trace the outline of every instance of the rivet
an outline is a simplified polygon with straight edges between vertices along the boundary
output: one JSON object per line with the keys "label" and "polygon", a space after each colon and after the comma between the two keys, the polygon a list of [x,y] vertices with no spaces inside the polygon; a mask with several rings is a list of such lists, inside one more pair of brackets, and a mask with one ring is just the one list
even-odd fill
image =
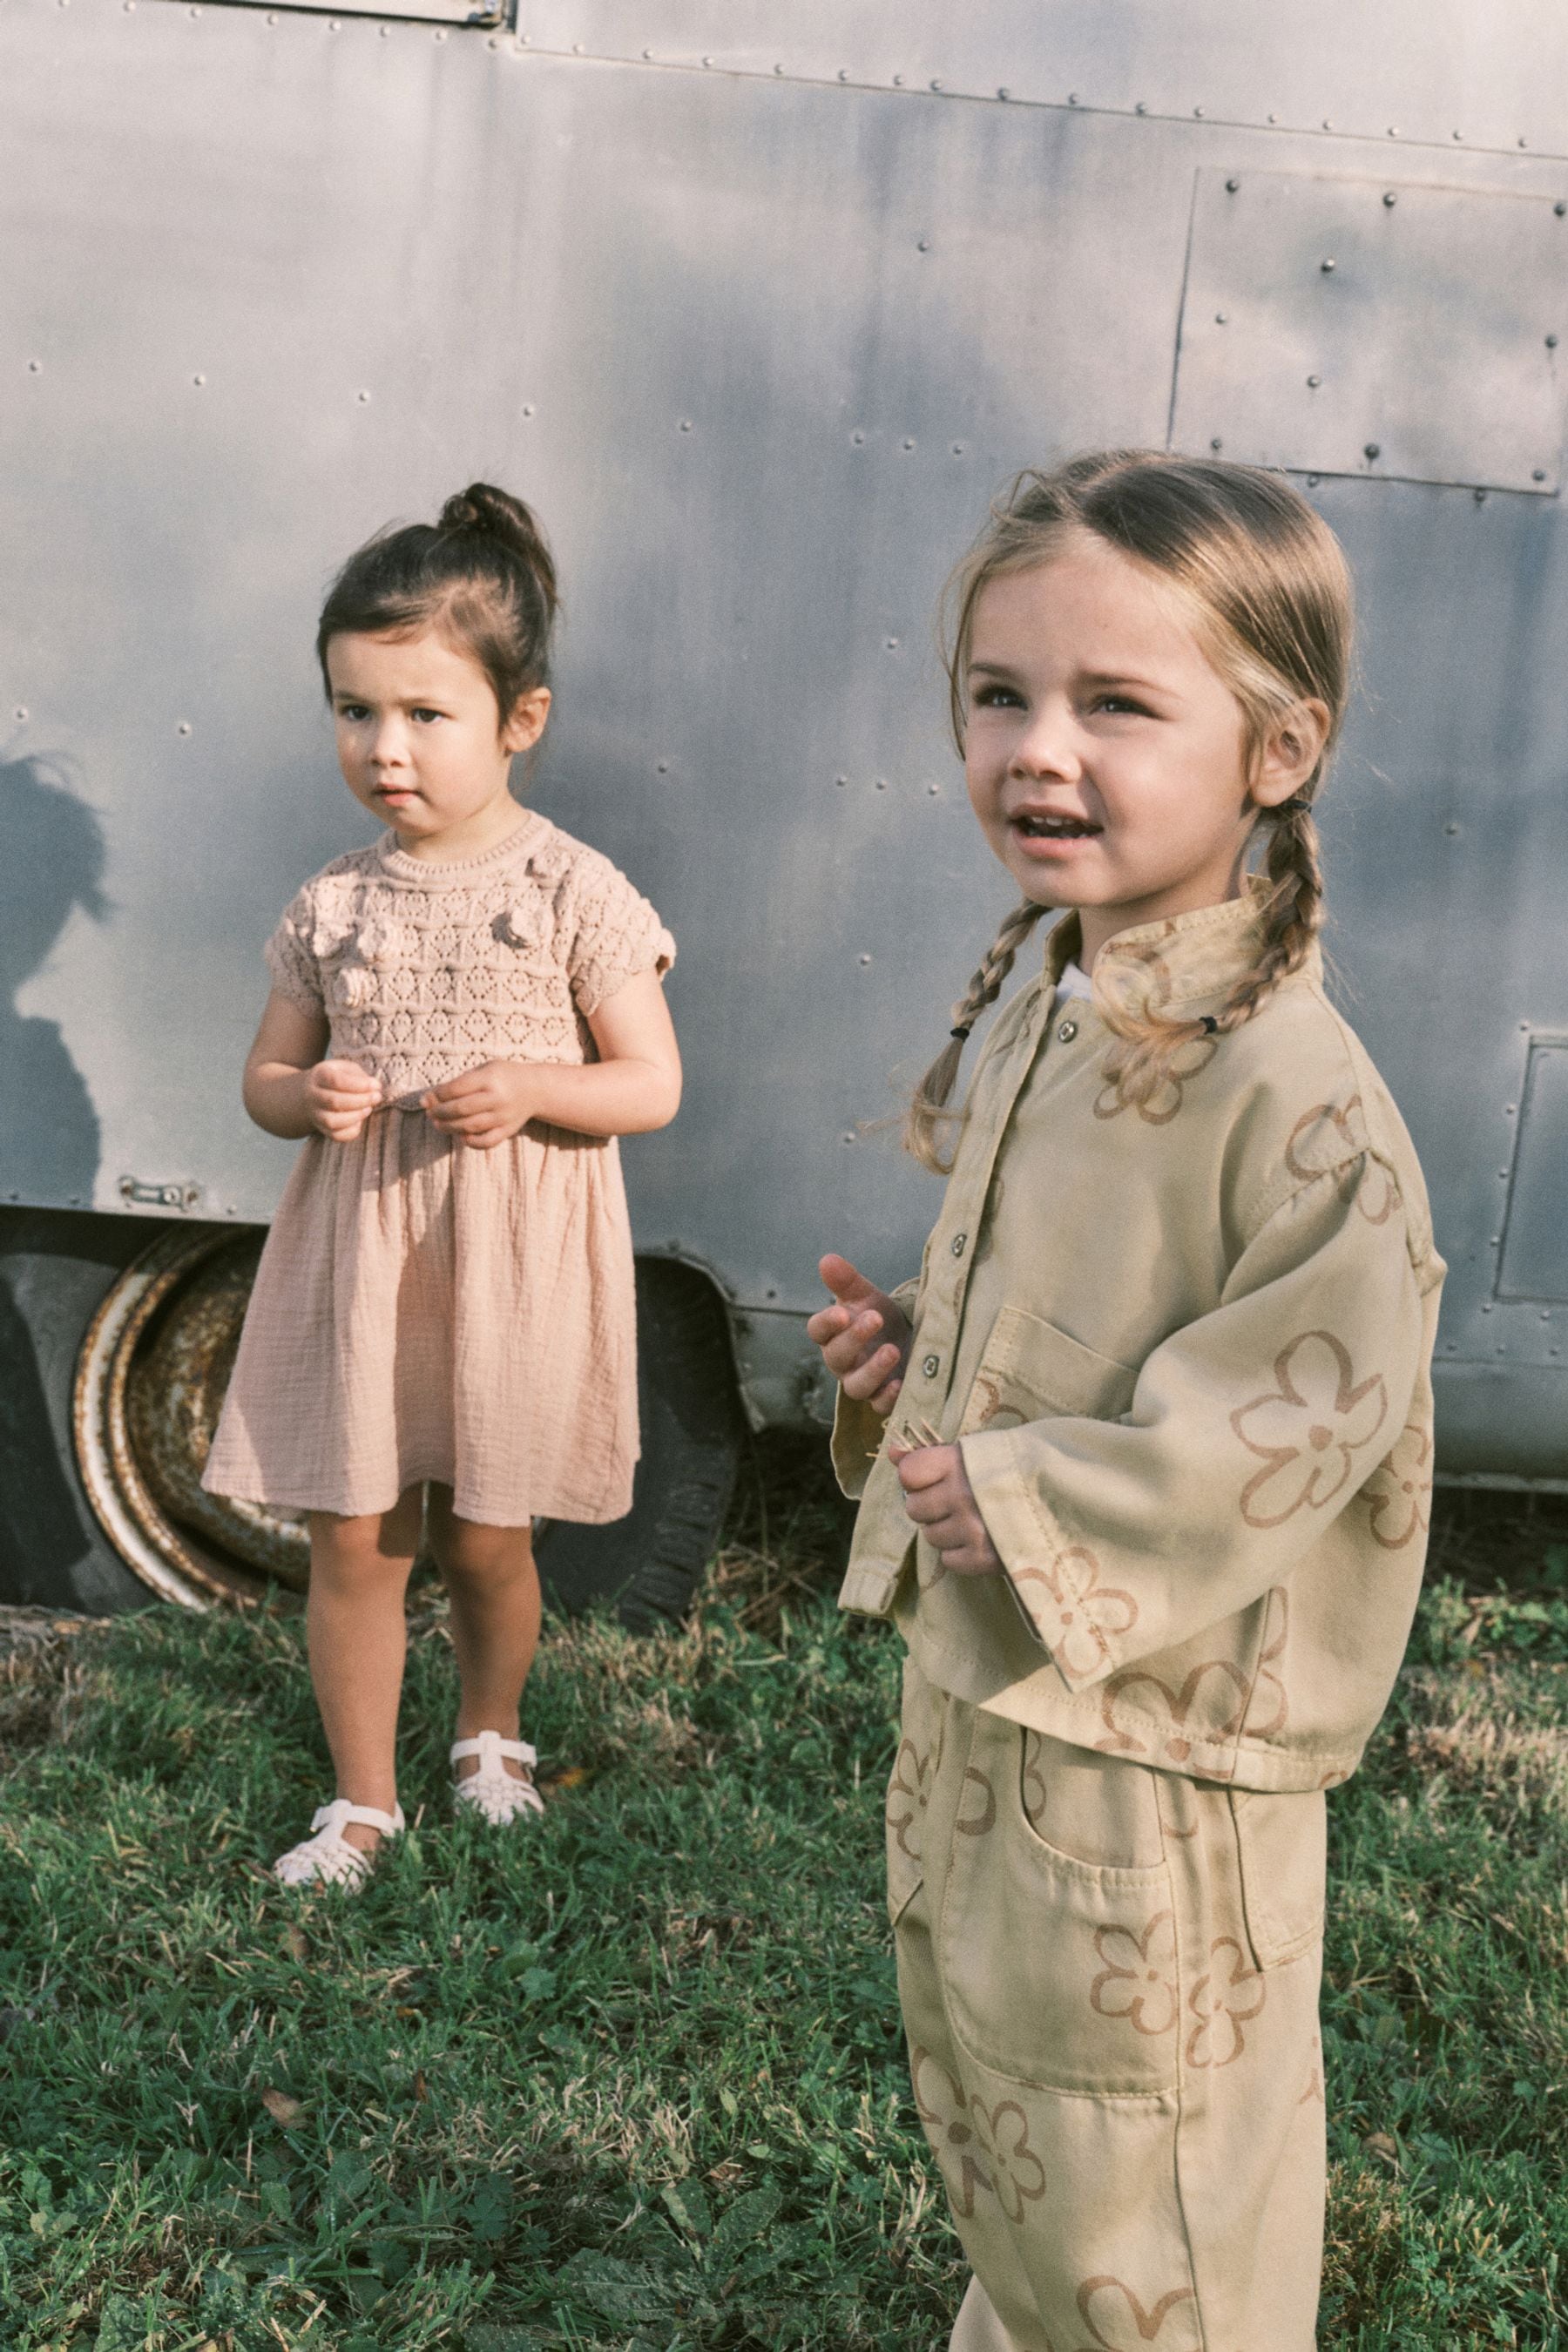
{"label": "rivet", "polygon": [[1375,461],[1381,455],[1380,446],[1374,442],[1369,442],[1364,446],[1364,455],[1369,461]]}
{"label": "rivet", "polygon": [[193,383],[197,387],[205,386],[206,380],[205,374],[198,373],[193,376]]}
{"label": "rivet", "polygon": [[1397,204],[1397,195],[1396,192],[1391,190],[1384,192],[1383,202],[1385,207],[1392,208]]}
{"label": "rivet", "polygon": [[578,42],[573,44],[573,54],[580,56],[584,54],[584,43]]}
{"label": "rivet", "polygon": [[927,237],[922,237],[917,240],[917,249],[923,254],[931,251],[931,240]]}
{"label": "rivet", "polygon": [[433,40],[437,44],[445,42],[448,37],[446,29],[437,29],[433,35]]}
{"label": "rivet", "polygon": [[915,440],[911,437],[905,437],[902,443],[903,449],[907,452],[912,451],[916,446]]}
{"label": "rivet", "polygon": [[1326,131],[1331,131],[1334,126],[1332,122],[1330,119],[1324,118],[1322,123],[1322,129]]}
{"label": "rivet", "polygon": [[1278,112],[1269,112],[1267,119],[1269,125],[1278,125],[1279,118]]}
{"label": "rivet", "polygon": [[1522,150],[1527,148],[1528,142],[1524,137],[1520,137],[1517,142],[1518,147]]}
{"label": "rivet", "polygon": [[1397,126],[1388,125],[1387,135],[1391,138],[1396,138],[1400,135],[1399,131]]}
{"label": "rivet", "polygon": [[679,422],[679,430],[683,433],[689,433],[693,429],[691,421],[684,419]]}
{"label": "rivet", "polygon": [[954,442],[952,446],[952,454],[956,457],[962,457],[965,451],[965,445],[960,442]]}
{"label": "rivet", "polygon": [[848,781],[847,776],[840,774],[834,779],[837,785],[841,788],[847,786]]}
{"label": "rivet", "polygon": [[1335,270],[1336,263],[1333,257],[1326,257],[1321,261],[1320,266],[1321,273],[1326,274],[1331,273]]}
{"label": "rivet", "polygon": [[1538,483],[1543,483],[1547,478],[1547,474],[1544,468],[1538,467],[1532,469],[1531,479]]}
{"label": "rivet", "polygon": [[177,733],[183,737],[189,737],[193,731],[191,722],[183,719],[177,723]]}
{"label": "rivet", "polygon": [[1509,1104],[1505,1106],[1505,1115],[1511,1117],[1517,1114],[1517,1105],[1513,1104]]}
{"label": "rivet", "polygon": [[1211,450],[1217,453],[1222,449],[1223,446],[1222,436],[1212,436],[1210,443]]}
{"label": "rivet", "polygon": [[1135,113],[1140,116],[1147,115],[1147,106],[1143,101],[1135,102]]}
{"label": "rivet", "polygon": [[522,410],[523,417],[531,417],[535,413],[534,404],[524,404]]}
{"label": "rivet", "polygon": [[892,86],[897,89],[901,89],[904,85],[902,74],[892,76]]}
{"label": "rivet", "polygon": [[853,1132],[846,1132],[841,1137],[841,1142],[846,1145],[852,1145],[856,1139]]}
{"label": "rivet", "polygon": [[939,784],[933,782],[928,785],[928,794],[934,797],[940,795],[941,788]]}
{"label": "rivet", "polygon": [[930,87],[933,92],[939,92],[942,90],[944,85],[942,79],[933,78],[930,83]]}
{"label": "rivet", "polygon": [[858,958],[859,964],[863,967],[869,966],[872,961],[871,956],[868,953],[862,953]]}
{"label": "rivet", "polygon": [[35,358],[28,362],[29,372],[36,374],[42,373],[42,362]]}
{"label": "rivet", "polygon": [[1201,106],[1196,106],[1193,109],[1194,119],[1204,120],[1205,110]]}
{"label": "rivet", "polygon": [[888,788],[886,779],[879,778],[875,780],[874,788],[879,792],[885,792]]}
{"label": "rivet", "polygon": [[662,775],[668,772],[669,765],[668,761],[658,761],[657,764],[657,772]]}
{"label": "rivet", "polygon": [[1456,141],[1462,141],[1464,135],[1462,131],[1457,129],[1452,131],[1451,137]]}
{"label": "rivet", "polygon": [[864,445],[866,436],[863,431],[857,430],[852,433],[850,437],[853,445],[858,446]]}
{"label": "rivet", "polygon": [[1568,201],[1560,200],[1554,204],[1554,213],[1557,217],[1563,217],[1568,215]]}
{"label": "rivet", "polygon": [[[487,46],[492,51],[499,51],[502,45],[501,37],[493,35],[489,37]],[[382,38],[390,38],[390,27],[384,25],[380,28]]]}
{"label": "rivet", "polygon": [[653,57],[653,53],[650,48],[645,47],[641,53],[644,61],[652,61]]}
{"label": "rivet", "polygon": [[356,395],[358,404],[369,404],[372,395],[368,390],[363,389]]}
{"label": "rivet", "polygon": [[1234,176],[1227,179],[1226,183],[1226,192],[1235,193],[1238,191],[1240,184],[1239,178]]}
{"label": "rivet", "polygon": [[775,62],[773,68],[774,76],[783,77],[785,71],[784,65],[781,62]]}
{"label": "rivet", "polygon": [[1077,92],[1069,92],[1067,101],[1069,107],[1076,107],[1080,103]]}
{"label": "rivet", "polygon": [[711,68],[714,62],[712,56],[705,55],[701,61],[704,68]]}
{"label": "rivet", "polygon": [[888,649],[897,649],[900,640],[896,635],[889,635],[885,641]]}
{"label": "rivet", "polygon": [[847,83],[849,79],[848,69],[845,68],[839,68],[837,74],[837,79],[840,83]]}
{"label": "rivet", "polygon": [[1445,835],[1450,837],[1455,837],[1458,835],[1461,829],[1459,824],[1455,821],[1449,821],[1445,825]]}
{"label": "rivet", "polygon": [[1315,389],[1320,387],[1321,383],[1321,377],[1316,373],[1309,375],[1306,381],[1309,387]]}
{"label": "rivet", "polygon": [[1308,478],[1308,488],[1314,488],[1320,486],[1321,477],[1316,474],[1310,474]]}
{"label": "rivet", "polygon": [[1551,349],[1556,348],[1558,343],[1558,336],[1554,333],[1548,333],[1545,338],[1546,348]]}
{"label": "rivet", "polygon": [[1010,100],[1011,92],[1009,86],[1000,86],[997,90],[997,99],[1005,102]]}
{"label": "rivet", "polygon": [[1478,505],[1485,504],[1487,498],[1487,493],[1484,488],[1477,488],[1473,493],[1474,502]]}
{"label": "rivet", "polygon": [[26,707],[23,706],[16,706],[14,711],[14,719],[18,722],[24,722],[27,719],[28,714]]}
{"label": "rivet", "polygon": [[1223,325],[1228,322],[1228,314],[1223,311],[1215,312],[1215,323]]}
{"label": "rivet", "polygon": [[1519,1024],[1520,1030],[1523,1033],[1528,1034],[1530,1026],[1528,1020],[1521,1020]]}

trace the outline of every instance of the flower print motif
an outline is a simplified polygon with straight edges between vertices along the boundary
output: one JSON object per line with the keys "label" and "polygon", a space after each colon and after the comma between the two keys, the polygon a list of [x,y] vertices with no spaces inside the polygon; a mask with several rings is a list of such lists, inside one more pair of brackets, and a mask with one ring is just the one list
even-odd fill
{"label": "flower print motif", "polygon": [[1313,2053],[1310,2067],[1308,2082],[1298,2103],[1299,2105],[1317,2105],[1326,2106],[1326,2100],[1321,2038],[1314,2037]]}
{"label": "flower print motif", "polygon": [[979,2140],[967,2097],[944,2067],[925,2048],[917,2046],[911,2053],[911,2076],[917,2111],[957,2214],[963,2219],[973,2215],[975,2192],[994,2193],[993,2180],[984,2163],[984,2151]]}
{"label": "flower print motif", "polygon": [[[975,1767],[969,1766],[965,1769],[960,1801],[960,1817],[955,1820],[954,1828],[957,1832],[971,1837],[985,1836],[994,1829],[997,1817],[997,1806],[994,1790],[988,1777]],[[969,1797],[971,1782],[979,1791],[979,1809],[967,1819],[962,1817],[963,1806]]]}
{"label": "flower print motif", "polygon": [[1126,2283],[1110,2274],[1083,2280],[1077,2297],[1079,2315],[1094,2340],[1078,2352],[1141,2352],[1152,2344],[1158,2352],[1203,2352],[1194,2291],[1189,2287],[1173,2287],[1146,2307]]}
{"label": "flower print motif", "polygon": [[1303,1181],[1321,1175],[1339,1173],[1342,1199],[1354,1198],[1359,1213],[1374,1225],[1385,1223],[1400,1206],[1401,1195],[1396,1177],[1386,1162],[1372,1150],[1362,1096],[1357,1092],[1342,1104],[1320,1103],[1300,1115],[1287,1141],[1284,1156],[1288,1171]]}
{"label": "flower print motif", "polygon": [[1429,1425],[1408,1423],[1389,1454],[1368,1481],[1363,1491],[1370,1507],[1370,1531],[1380,1547],[1390,1551],[1401,1550],[1428,1532],[1433,1477],[1433,1433]]}
{"label": "flower print motif", "polygon": [[1024,1734],[1021,1794],[1025,1813],[1031,1825],[1038,1829],[1045,1817],[1048,1800],[1048,1790],[1041,1765],[1041,1735],[1026,1727]]}
{"label": "flower print motif", "polygon": [[1118,1924],[1095,1930],[1094,1946],[1104,1967],[1090,1987],[1089,2004],[1103,2018],[1129,2021],[1136,2032],[1151,2038],[1165,2034],[1176,2025],[1180,1999],[1175,1980],[1176,1938],[1173,1911],[1166,1910],[1154,1915],[1141,1936]]}
{"label": "flower print motif", "polygon": [[[1093,1678],[1111,1663],[1111,1638],[1127,1633],[1138,1621],[1138,1604],[1128,1591],[1099,1586],[1100,1562],[1089,1548],[1074,1545],[1060,1551],[1048,1567],[1031,1565],[1009,1571],[1011,1582],[1037,1633],[1065,1674],[1080,1678]],[[1037,1587],[1047,1597],[1045,1602],[1031,1598],[1030,1587]]]}
{"label": "flower print motif", "polygon": [[976,1429],[1021,1426],[1025,1417],[1022,1412],[1005,1403],[999,1377],[981,1372],[976,1378],[969,1411]]}
{"label": "flower print motif", "polygon": [[886,1813],[887,1826],[901,1853],[918,1864],[921,1862],[921,1835],[930,1796],[935,1757],[931,1754],[921,1755],[908,1736],[901,1738],[889,1788]]}
{"label": "flower print motif", "polygon": [[1106,1072],[1106,1082],[1092,1105],[1094,1118],[1105,1122],[1131,1107],[1145,1123],[1162,1127],[1173,1121],[1183,1108],[1185,1086],[1209,1065],[1217,1050],[1218,1041],[1214,1035],[1188,1039],[1170,1055],[1151,1082],[1135,1084],[1116,1064],[1115,1055]]}
{"label": "flower print motif", "polygon": [[1225,2067],[1239,2058],[1245,2048],[1244,2024],[1261,2013],[1267,1996],[1267,1982],[1234,1937],[1216,1938],[1210,1947],[1211,1969],[1193,1985],[1187,2004],[1196,2021],[1187,2038],[1186,2063],[1195,2069]]}
{"label": "flower print motif", "polygon": [[1242,1516],[1250,1527],[1268,1529],[1282,1525],[1303,1507],[1322,1509],[1341,1493],[1351,1479],[1354,1456],[1378,1434],[1388,1416],[1387,1393],[1382,1375],[1374,1372],[1357,1384],[1349,1353],[1339,1339],[1325,1330],[1300,1334],[1278,1357],[1274,1369],[1277,1387],[1235,1411],[1229,1418],[1237,1437],[1266,1465],[1247,1483],[1239,1500]]}
{"label": "flower print motif", "polygon": [[1004,2099],[989,2111],[978,2097],[973,2097],[969,2108],[977,2143],[990,2168],[993,2189],[1005,2213],[1016,2224],[1023,2223],[1025,2204],[1043,2199],[1047,2185],[1045,2168],[1030,2144],[1028,2119],[1023,2106],[1014,2099]]}
{"label": "flower print motif", "polygon": [[[1230,1662],[1211,1659],[1192,1669],[1178,1693],[1144,1668],[1131,1668],[1112,1677],[1104,1686],[1100,1709],[1107,1736],[1095,1743],[1100,1751],[1149,1758],[1184,1767],[1191,1759],[1194,1738],[1209,1743],[1233,1738],[1241,1728],[1248,1694],[1247,1682]],[[1206,1778],[1226,1777],[1213,1764],[1205,1768]]]}
{"label": "flower print motif", "polygon": [[1243,1730],[1250,1738],[1269,1738],[1283,1730],[1289,1717],[1289,1703],[1279,1665],[1288,1645],[1289,1621],[1289,1595],[1284,1587],[1273,1587],[1265,1598],[1264,1645],[1259,1653],[1251,1701]]}

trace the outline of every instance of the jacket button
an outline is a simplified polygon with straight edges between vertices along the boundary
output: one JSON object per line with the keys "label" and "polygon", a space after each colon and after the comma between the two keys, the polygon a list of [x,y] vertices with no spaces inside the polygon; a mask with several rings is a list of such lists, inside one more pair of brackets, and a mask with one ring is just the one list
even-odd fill
{"label": "jacket button", "polygon": [[1058,1041],[1065,1045],[1073,1042],[1079,1032],[1079,1024],[1075,1020],[1067,1019],[1060,1024],[1057,1032]]}
{"label": "jacket button", "polygon": [[952,1254],[956,1258],[962,1257],[966,1245],[967,1236],[965,1233],[960,1232],[953,1236],[951,1245]]}
{"label": "jacket button", "polygon": [[921,1368],[923,1375],[928,1379],[936,1377],[940,1368],[940,1359],[936,1353],[929,1353],[923,1360]]}

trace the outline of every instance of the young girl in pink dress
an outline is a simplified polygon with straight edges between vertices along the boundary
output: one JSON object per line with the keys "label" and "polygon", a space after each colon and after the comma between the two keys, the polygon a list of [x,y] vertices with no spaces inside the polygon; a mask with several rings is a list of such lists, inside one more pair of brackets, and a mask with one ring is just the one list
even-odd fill
{"label": "young girl in pink dress", "polygon": [[438,522],[384,532],[352,557],[328,594],[317,643],[348,789],[390,830],[321,871],[292,900],[267,950],[273,986],[245,1070],[246,1110],[268,1133],[304,1140],[265,1248],[205,1484],[215,1492],[307,1512],[312,1553],[307,1625],[312,1678],[336,1773],[336,1795],[275,1868],[285,1884],[363,1883],[379,1840],[402,1831],[394,1749],[405,1651],[404,1593],[423,1523],[447,1585],[459,1677],[455,1800],[500,1825],[541,1811],[517,1714],[539,1634],[540,1594],[530,1535],[534,1517],[608,1522],[628,1510],[637,1442],[632,1248],[616,1138],[667,1125],[679,1103],[679,1058],[660,982],[676,951],[656,912],[608,861],[511,797],[511,762],[539,741],[549,714],[548,646],[557,594],[552,560],[527,507],[481,483],[446,503]]}

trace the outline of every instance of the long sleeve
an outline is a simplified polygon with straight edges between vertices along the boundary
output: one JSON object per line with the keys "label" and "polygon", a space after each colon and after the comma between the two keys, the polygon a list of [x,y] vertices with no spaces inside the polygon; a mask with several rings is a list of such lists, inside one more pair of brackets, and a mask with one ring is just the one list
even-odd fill
{"label": "long sleeve", "polygon": [[1142,1365],[1129,1408],[1119,1419],[1038,1418],[964,1436],[961,1449],[978,1505],[1020,1607],[1071,1691],[1086,1690],[1122,1666],[1172,1649],[1280,1587],[1336,1517],[1352,1507],[1404,1430],[1424,1363],[1424,1301],[1400,1192],[1385,1159],[1368,1151],[1302,1184],[1263,1223],[1233,1265],[1217,1307],[1155,1345]]}

